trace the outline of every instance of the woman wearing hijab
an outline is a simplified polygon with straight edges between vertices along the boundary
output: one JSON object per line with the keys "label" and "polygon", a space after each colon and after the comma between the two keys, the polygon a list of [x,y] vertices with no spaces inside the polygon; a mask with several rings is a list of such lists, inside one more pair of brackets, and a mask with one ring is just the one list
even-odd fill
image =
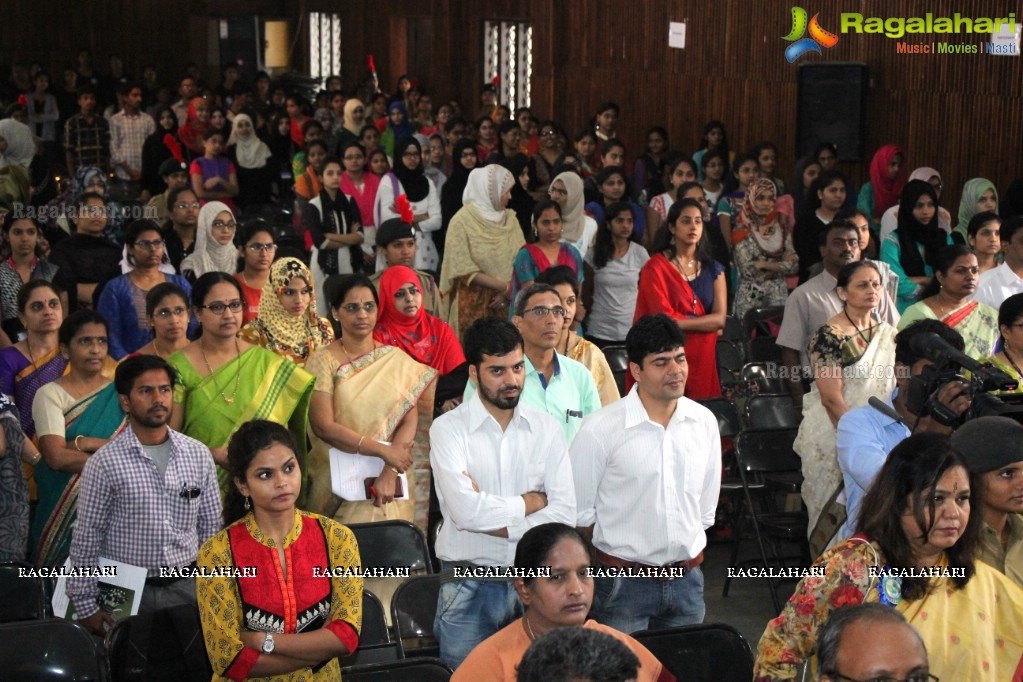
{"label": "woman wearing hijab", "polygon": [[233,214],[226,204],[212,200],[203,206],[199,213],[194,252],[182,260],[181,267],[182,275],[192,283],[207,272],[222,272],[234,274],[237,269],[238,251],[233,242],[237,225]]}
{"label": "woman wearing hijab", "polygon": [[997,190],[992,182],[984,178],[973,178],[966,182],[962,191],[958,215],[958,221],[952,236],[954,241],[961,243],[968,243],[968,226],[975,215],[984,212],[992,212],[997,214],[998,210],[999,199]]}
{"label": "woman wearing hijab", "polygon": [[920,299],[921,294],[934,275],[935,266],[940,263],[939,256],[945,246],[951,244],[951,236],[938,225],[938,198],[934,186],[923,180],[912,180],[906,184],[900,197],[897,228],[882,243],[880,253],[882,261],[888,263],[899,278],[897,305],[900,315],[910,306]]}
{"label": "woman wearing hijab", "polygon": [[893,144],[881,146],[872,159],[869,171],[870,181],[864,184],[860,191],[856,206],[868,217],[874,230],[878,230],[882,216],[889,208],[898,204],[900,195],[906,182],[905,163],[905,155],[900,147]]}
{"label": "woman wearing hijab", "polygon": [[0,139],[4,140],[6,146],[0,153],[0,168],[12,165],[22,166],[27,172],[35,155],[35,142],[29,126],[11,118],[0,120]]}
{"label": "woman wearing hijab", "polygon": [[[929,167],[919,167],[909,174],[907,182],[917,180],[928,182],[933,187],[938,200],[940,203],[943,187],[943,181],[941,175],[936,169]],[[879,237],[879,243],[883,243],[897,227],[897,218],[900,206],[896,204],[885,211],[881,219]],[[938,226],[948,234],[952,234],[952,219],[950,214],[944,207],[938,206]]]}
{"label": "woman wearing hijab", "polygon": [[228,157],[235,165],[239,190],[236,201],[241,209],[254,204],[267,203],[272,191],[272,168],[270,161],[272,155],[270,149],[256,134],[252,120],[247,114],[236,114],[228,142]]}
{"label": "woman wearing hijab", "polygon": [[274,261],[260,300],[257,317],[242,328],[239,336],[243,340],[270,350],[303,368],[314,350],[334,341],[333,330],[328,320],[317,315],[315,285],[309,268],[297,258],[287,257]]}
{"label": "woman wearing hijab", "polygon": [[447,318],[454,332],[459,335],[477,319],[488,316],[505,318],[507,311],[514,258],[525,241],[513,210],[506,208],[515,179],[504,167],[492,165],[471,171],[463,196],[463,208],[456,213],[449,225],[439,285],[444,299],[449,307]]}
{"label": "woman wearing hijab", "polygon": [[564,172],[557,175],[551,183],[549,190],[549,197],[559,203],[562,209],[562,241],[575,247],[580,254],[585,256],[589,249],[597,232],[597,222],[592,218],[586,215],[584,211],[584,184],[582,179],[576,172]]}
{"label": "woman wearing hijab", "polygon": [[[388,109],[388,116],[386,128],[381,133],[380,143],[390,158],[394,158],[396,143],[413,135],[413,131],[409,122],[406,108],[403,102],[399,100],[391,103]],[[396,167],[399,160],[395,160]]]}
{"label": "woman wearing hijab", "polygon": [[788,227],[787,217],[777,210],[775,183],[770,178],[762,177],[751,182],[736,222],[736,229],[747,231],[747,236],[735,246],[734,259],[740,276],[734,302],[734,315],[741,321],[747,311],[756,308],[784,305],[788,292],[785,277],[798,271],[799,261],[793,246],[791,231]]}
{"label": "woman wearing hijab", "polygon": [[478,160],[475,142],[468,138],[463,138],[456,141],[453,147],[452,158],[452,169],[441,191],[441,204],[442,226],[437,236],[436,245],[441,261],[443,261],[447,229],[453,217],[463,206],[463,195],[471,171],[478,167]]}
{"label": "woman wearing hijab", "polygon": [[46,220],[52,220],[52,216],[58,216],[55,224],[67,234],[59,234],[47,229],[46,234],[52,246],[73,232],[68,216],[73,215],[77,200],[83,194],[87,192],[103,195],[106,208],[106,223],[103,234],[104,238],[119,246],[124,244],[123,213],[119,204],[109,200],[109,185],[106,174],[98,166],[82,166],[77,169],[71,184],[71,189],[47,205],[47,210],[40,213],[40,222],[46,227]]}
{"label": "woman wearing hijab", "polygon": [[362,129],[365,124],[365,108],[362,102],[354,97],[345,102],[343,110],[343,125],[337,134],[336,153],[337,157],[343,157],[345,146],[351,142],[359,142]]}
{"label": "woman wearing hijab", "polygon": [[204,137],[210,126],[211,104],[201,97],[194,97],[189,104],[186,122],[178,129],[178,138],[187,150],[186,154],[189,160],[204,156]]}
{"label": "woman wearing hijab", "polygon": [[[160,168],[164,161],[181,156],[181,148],[177,139],[178,125],[177,117],[172,108],[167,106],[159,110],[156,117],[157,127],[155,131],[147,137],[143,145],[142,156],[142,189],[149,191],[150,195],[154,197],[162,193],[167,189],[167,185],[160,173]],[[178,149],[176,154],[173,149]]]}
{"label": "woman wearing hijab", "polygon": [[377,195],[375,215],[379,216],[378,225],[389,219],[400,217],[395,204],[399,194],[405,194],[411,204],[414,215],[413,224],[416,234],[417,249],[414,264],[415,269],[437,272],[439,263],[439,256],[431,234],[441,228],[441,210],[439,194],[433,183],[424,173],[421,145],[415,137],[410,135],[399,140],[395,147],[396,155],[393,172],[399,183],[398,187],[387,181],[381,182]]}

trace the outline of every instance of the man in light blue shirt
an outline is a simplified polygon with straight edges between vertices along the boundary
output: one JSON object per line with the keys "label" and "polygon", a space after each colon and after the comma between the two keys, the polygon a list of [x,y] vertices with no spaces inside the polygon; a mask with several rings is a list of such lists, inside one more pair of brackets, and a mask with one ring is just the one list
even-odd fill
{"label": "man in light blue shirt", "polygon": [[[557,353],[555,347],[560,336],[566,313],[557,290],[547,284],[532,284],[522,289],[516,297],[514,315],[512,321],[523,337],[525,357],[525,381],[521,397],[522,403],[549,413],[561,425],[566,441],[570,445],[581,426],[584,417],[601,408],[600,398],[591,373],[585,365]],[[476,391],[475,385],[471,380],[467,385],[464,398],[468,400]]]}
{"label": "man in light blue shirt", "polygon": [[[920,376],[933,362],[917,354],[912,348],[912,339],[922,334],[935,333],[959,351],[963,350],[964,342],[960,334],[938,320],[920,320],[908,326],[896,336],[895,370],[897,379],[895,391],[884,402],[900,416],[901,422],[868,404],[845,413],[839,420],[836,438],[838,461],[843,477],[846,496],[847,519],[839,534],[839,540],[855,534],[862,499],[892,449],[912,433],[929,432],[951,434],[952,428],[941,424],[927,415],[918,417],[906,404],[911,379]],[[960,415],[971,406],[966,383],[952,380],[937,389],[937,399]]]}

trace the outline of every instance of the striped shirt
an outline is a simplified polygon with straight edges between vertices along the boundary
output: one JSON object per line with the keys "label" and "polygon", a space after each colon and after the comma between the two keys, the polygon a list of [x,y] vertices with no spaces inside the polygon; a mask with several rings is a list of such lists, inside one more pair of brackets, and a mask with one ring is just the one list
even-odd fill
{"label": "striped shirt", "polygon": [[155,131],[155,122],[147,113],[137,113],[133,116],[129,116],[123,109],[111,117],[109,124],[110,128],[110,152],[111,164],[114,168],[118,178],[124,180],[131,180],[130,174],[118,164],[125,163],[134,170],[141,171],[142,167],[142,151],[146,138]]}

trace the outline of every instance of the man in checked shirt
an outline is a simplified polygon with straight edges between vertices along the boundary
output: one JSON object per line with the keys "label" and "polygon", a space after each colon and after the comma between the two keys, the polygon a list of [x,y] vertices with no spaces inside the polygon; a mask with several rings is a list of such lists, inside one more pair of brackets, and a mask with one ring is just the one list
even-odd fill
{"label": "man in checked shirt", "polygon": [[[117,367],[114,381],[121,406],[128,416],[128,425],[121,433],[90,457],[82,471],[77,520],[70,549],[72,567],[97,567],[100,557],[146,568],[148,573],[139,611],[148,612],[196,601],[194,577],[160,577],[162,568],[175,569],[175,575],[194,566],[200,545],[222,527],[222,509],[214,462],[206,445],[168,428],[175,375],[174,369],[158,356],[141,355],[127,359]],[[67,590],[81,624],[100,637],[115,622],[97,601],[100,593],[96,577],[78,576],[69,578]]]}

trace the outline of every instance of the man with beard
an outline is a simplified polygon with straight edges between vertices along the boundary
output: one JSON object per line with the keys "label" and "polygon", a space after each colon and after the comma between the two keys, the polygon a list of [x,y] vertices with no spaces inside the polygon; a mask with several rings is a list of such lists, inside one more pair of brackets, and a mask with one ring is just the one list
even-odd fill
{"label": "man with beard", "polygon": [[[838,272],[847,264],[861,259],[858,228],[848,219],[838,219],[828,224],[820,235],[820,249],[824,270],[793,290],[786,301],[783,319],[776,341],[781,350],[782,359],[788,381],[794,407],[801,410],[805,389],[801,378],[810,376],[807,348],[811,335],[831,318],[840,312],[843,306],[836,290]],[[880,320],[897,327],[899,316],[897,309],[886,290],[873,314]]]}
{"label": "man with beard", "polygon": [[703,576],[699,568],[707,541],[705,530],[714,523],[721,478],[721,450],[716,418],[708,409],[683,396],[688,373],[684,334],[668,315],[658,314],[641,317],[631,328],[626,339],[629,369],[636,383],[628,395],[586,418],[570,449],[578,507],[576,524],[581,534],[591,542],[597,570],[594,588],[593,619],[627,633],[701,623],[704,617]]}
{"label": "man with beard", "polygon": [[502,575],[506,567],[513,566],[517,542],[528,529],[547,522],[574,523],[575,497],[565,441],[558,423],[546,413],[518,402],[526,379],[522,337],[510,322],[483,317],[464,333],[464,348],[471,378],[479,388],[460,405],[435,420],[430,431],[430,458],[440,507],[445,521],[436,540],[436,553],[445,570],[454,570],[456,579],[442,581],[433,631],[440,642],[442,659],[454,669],[480,643],[515,619],[522,612],[510,576]]}
{"label": "man with beard", "polygon": [[77,519],[70,550],[71,565],[86,573],[68,578],[67,592],[83,627],[101,637],[115,622],[99,602],[101,595],[95,571],[101,557],[145,568],[148,572],[139,610],[140,614],[196,601],[195,582],[191,574],[201,544],[221,529],[222,510],[216,471],[209,449],[204,444],[168,428],[176,371],[158,356],[139,355],[127,359],[117,367],[114,381],[120,404],[129,422],[123,431],[89,458],[81,474]]}

